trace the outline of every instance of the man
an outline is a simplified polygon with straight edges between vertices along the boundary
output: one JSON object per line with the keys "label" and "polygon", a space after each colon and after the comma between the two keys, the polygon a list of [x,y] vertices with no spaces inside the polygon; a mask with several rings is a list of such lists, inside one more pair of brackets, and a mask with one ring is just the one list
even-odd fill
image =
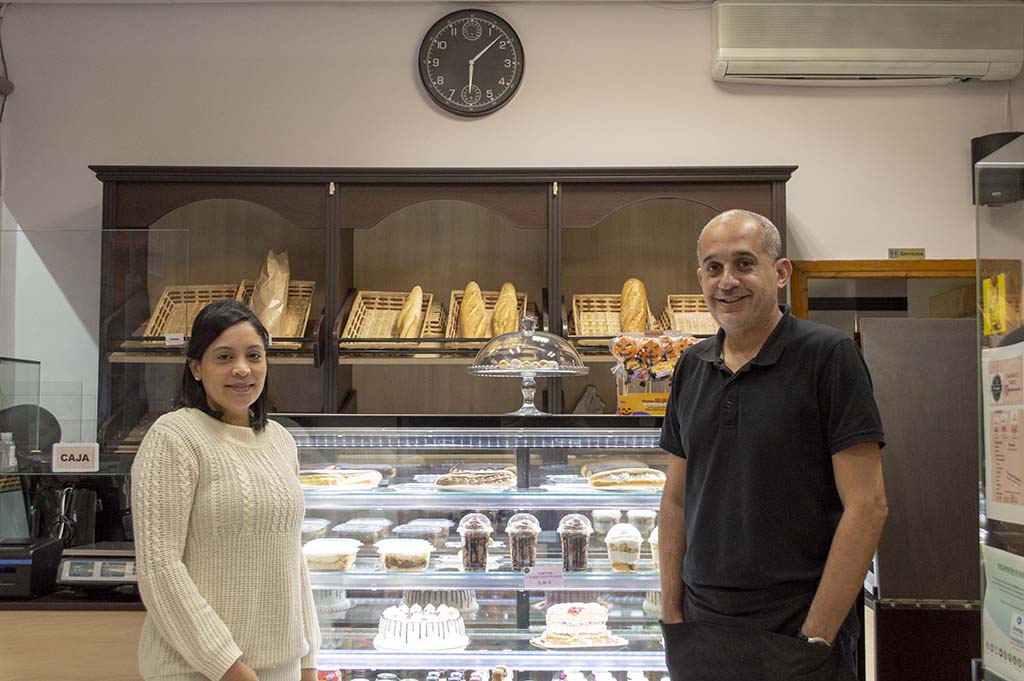
{"label": "man", "polygon": [[673,681],[819,679],[854,679],[859,622],[853,607],[878,542],[887,512],[880,458],[884,438],[866,367],[852,339],[833,329],[794,317],[776,299],[791,277],[793,263],[782,257],[779,232],[766,217],[737,209],[717,215],[703,229],[698,240],[698,277],[708,308],[722,329],[684,354],[675,370],[660,446],[672,454],[660,509],[660,548],[663,618],[667,661]]}

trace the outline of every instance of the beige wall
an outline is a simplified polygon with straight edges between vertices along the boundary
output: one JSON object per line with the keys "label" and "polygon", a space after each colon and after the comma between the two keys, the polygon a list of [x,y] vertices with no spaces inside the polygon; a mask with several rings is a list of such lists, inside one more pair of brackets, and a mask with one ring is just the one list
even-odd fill
{"label": "beige wall", "polygon": [[[371,166],[613,166],[799,164],[789,188],[790,257],[805,259],[884,257],[888,246],[925,247],[933,258],[974,257],[974,214],[970,199],[969,138],[1003,129],[1008,83],[973,83],[948,87],[844,89],[721,85],[710,80],[710,13],[708,7],[666,4],[566,3],[500,4],[492,6],[514,24],[526,46],[525,82],[513,102],[495,114],[475,121],[441,114],[421,91],[415,65],[416,49],[425,30],[454,5],[421,3],[302,4],[90,5],[13,4],[6,9],[4,35],[8,67],[16,88],[5,113],[6,203],[22,228],[91,227],[100,222],[101,188],[87,164],[169,164]],[[96,281],[52,271],[86,327],[95,330]],[[1012,83],[1017,108],[1024,111],[1024,87]]]}

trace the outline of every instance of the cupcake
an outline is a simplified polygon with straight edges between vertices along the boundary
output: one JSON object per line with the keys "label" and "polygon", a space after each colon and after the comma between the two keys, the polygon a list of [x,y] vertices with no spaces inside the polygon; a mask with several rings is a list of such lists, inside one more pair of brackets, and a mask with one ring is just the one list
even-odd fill
{"label": "cupcake", "polygon": [[468,571],[475,571],[486,570],[488,554],[488,547],[493,529],[490,521],[485,515],[478,513],[470,513],[462,518],[457,530],[462,539],[462,552],[463,568]]}
{"label": "cupcake", "polygon": [[506,527],[509,538],[509,546],[512,568],[517,571],[527,567],[531,567],[536,564],[537,540],[541,530],[540,524],[536,517],[528,513],[514,514],[509,520]]}
{"label": "cupcake", "polygon": [[591,512],[594,531],[599,535],[605,535],[612,526],[620,522],[622,514],[620,510],[616,509],[596,509]]}
{"label": "cupcake", "polygon": [[570,514],[562,518],[557,529],[561,542],[564,571],[585,571],[588,565],[589,537],[593,532],[593,528],[589,520],[581,514]]}
{"label": "cupcake", "polygon": [[644,538],[648,537],[650,533],[656,524],[657,513],[653,510],[641,509],[633,509],[627,511],[627,522],[636,527]]}
{"label": "cupcake", "polygon": [[318,538],[307,542],[302,548],[302,554],[308,569],[320,571],[348,571],[352,566],[361,543],[357,540],[344,538]]}
{"label": "cupcake", "polygon": [[643,540],[638,529],[632,525],[625,523],[615,524],[609,531],[605,539],[612,570],[616,572],[636,572]]}
{"label": "cupcake", "polygon": [[655,568],[660,574],[660,557],[658,545],[658,527],[656,526],[652,531],[649,537],[649,542],[651,546],[652,556]]}

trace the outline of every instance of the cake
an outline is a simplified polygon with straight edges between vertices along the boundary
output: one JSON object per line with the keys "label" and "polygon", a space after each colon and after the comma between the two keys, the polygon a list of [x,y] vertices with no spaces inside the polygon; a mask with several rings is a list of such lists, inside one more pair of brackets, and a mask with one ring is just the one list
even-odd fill
{"label": "cake", "polygon": [[567,646],[593,646],[614,645],[624,642],[611,634],[607,627],[608,609],[598,604],[574,602],[555,605],[548,608],[546,614],[546,629],[540,640],[540,644],[560,647]]}
{"label": "cake", "polygon": [[627,511],[627,522],[637,528],[643,537],[648,537],[656,525],[657,512],[649,509],[635,509]]}
{"label": "cake", "polygon": [[661,591],[647,591],[645,597],[643,604],[643,609],[644,613],[652,617],[656,617],[660,618],[662,613],[662,606]]}
{"label": "cake", "polygon": [[444,544],[444,532],[440,526],[432,524],[403,524],[393,528],[392,533],[395,537],[409,539],[421,539],[429,542],[437,549],[443,548]]}
{"label": "cake", "polygon": [[538,537],[541,531],[541,527],[536,517],[528,513],[518,513],[511,517],[506,526],[506,531],[509,537],[509,544],[510,556],[513,570],[522,570],[526,567],[532,567],[536,565],[537,544]]}
{"label": "cake", "polygon": [[475,570],[487,570],[488,547],[493,529],[490,521],[485,515],[478,513],[469,513],[460,520],[458,531],[462,540],[462,556],[463,568],[468,571]]}
{"label": "cake", "polygon": [[301,531],[301,542],[305,543],[311,540],[325,536],[332,521],[322,518],[306,518],[302,520]]}
{"label": "cake", "polygon": [[347,610],[352,606],[351,602],[346,596],[346,591],[343,589],[329,588],[314,588],[312,591],[315,605],[318,616],[325,617],[338,614]]}
{"label": "cake", "polygon": [[412,650],[435,651],[463,650],[469,643],[462,614],[456,609],[445,605],[409,606],[403,604],[386,608],[380,618],[378,628],[378,633],[373,642],[375,649],[390,651],[408,651]]}
{"label": "cake", "polygon": [[382,569],[386,571],[421,571],[426,570],[429,564],[430,555],[434,548],[430,542],[418,539],[403,539],[391,538],[379,541],[375,545],[380,556]]}
{"label": "cake", "polygon": [[407,521],[406,525],[410,526],[421,525],[429,525],[437,527],[442,533],[441,541],[442,545],[448,539],[451,529],[455,524],[452,520],[445,518],[419,518]]}
{"label": "cake", "polygon": [[584,571],[588,568],[589,546],[589,538],[593,531],[590,521],[584,516],[580,514],[569,514],[561,519],[557,531],[560,537],[564,571]]}
{"label": "cake", "polygon": [[622,514],[620,510],[616,509],[594,509],[591,513],[594,531],[600,535],[606,534],[611,527],[620,521]]}
{"label": "cake", "polygon": [[419,605],[423,607],[431,604],[435,606],[444,605],[454,608],[463,613],[470,613],[478,611],[480,606],[476,599],[474,590],[466,589],[453,589],[449,590],[407,590],[403,592],[403,603],[408,606]]}
{"label": "cake", "polygon": [[635,527],[627,523],[619,523],[610,528],[605,539],[612,570],[616,572],[636,572],[639,561],[643,539],[639,530]]}
{"label": "cake", "polygon": [[348,571],[352,566],[361,543],[354,539],[328,538],[319,538],[306,543],[302,548],[302,554],[309,570]]}

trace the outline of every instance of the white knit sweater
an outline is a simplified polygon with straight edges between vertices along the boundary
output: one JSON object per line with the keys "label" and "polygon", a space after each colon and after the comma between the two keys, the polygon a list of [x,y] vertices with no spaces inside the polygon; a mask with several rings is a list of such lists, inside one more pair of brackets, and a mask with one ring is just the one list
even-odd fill
{"label": "white knit sweater", "polygon": [[158,418],[145,436],[132,468],[132,499],[139,588],[147,611],[139,646],[140,672],[146,680],[175,681],[217,681],[239,657],[255,669],[260,681],[299,681],[300,668],[314,668],[320,637],[308,575],[302,559],[300,533],[305,508],[297,477],[297,450],[293,439],[281,425],[271,421],[259,435],[249,428],[225,424],[196,409],[181,409]]}

